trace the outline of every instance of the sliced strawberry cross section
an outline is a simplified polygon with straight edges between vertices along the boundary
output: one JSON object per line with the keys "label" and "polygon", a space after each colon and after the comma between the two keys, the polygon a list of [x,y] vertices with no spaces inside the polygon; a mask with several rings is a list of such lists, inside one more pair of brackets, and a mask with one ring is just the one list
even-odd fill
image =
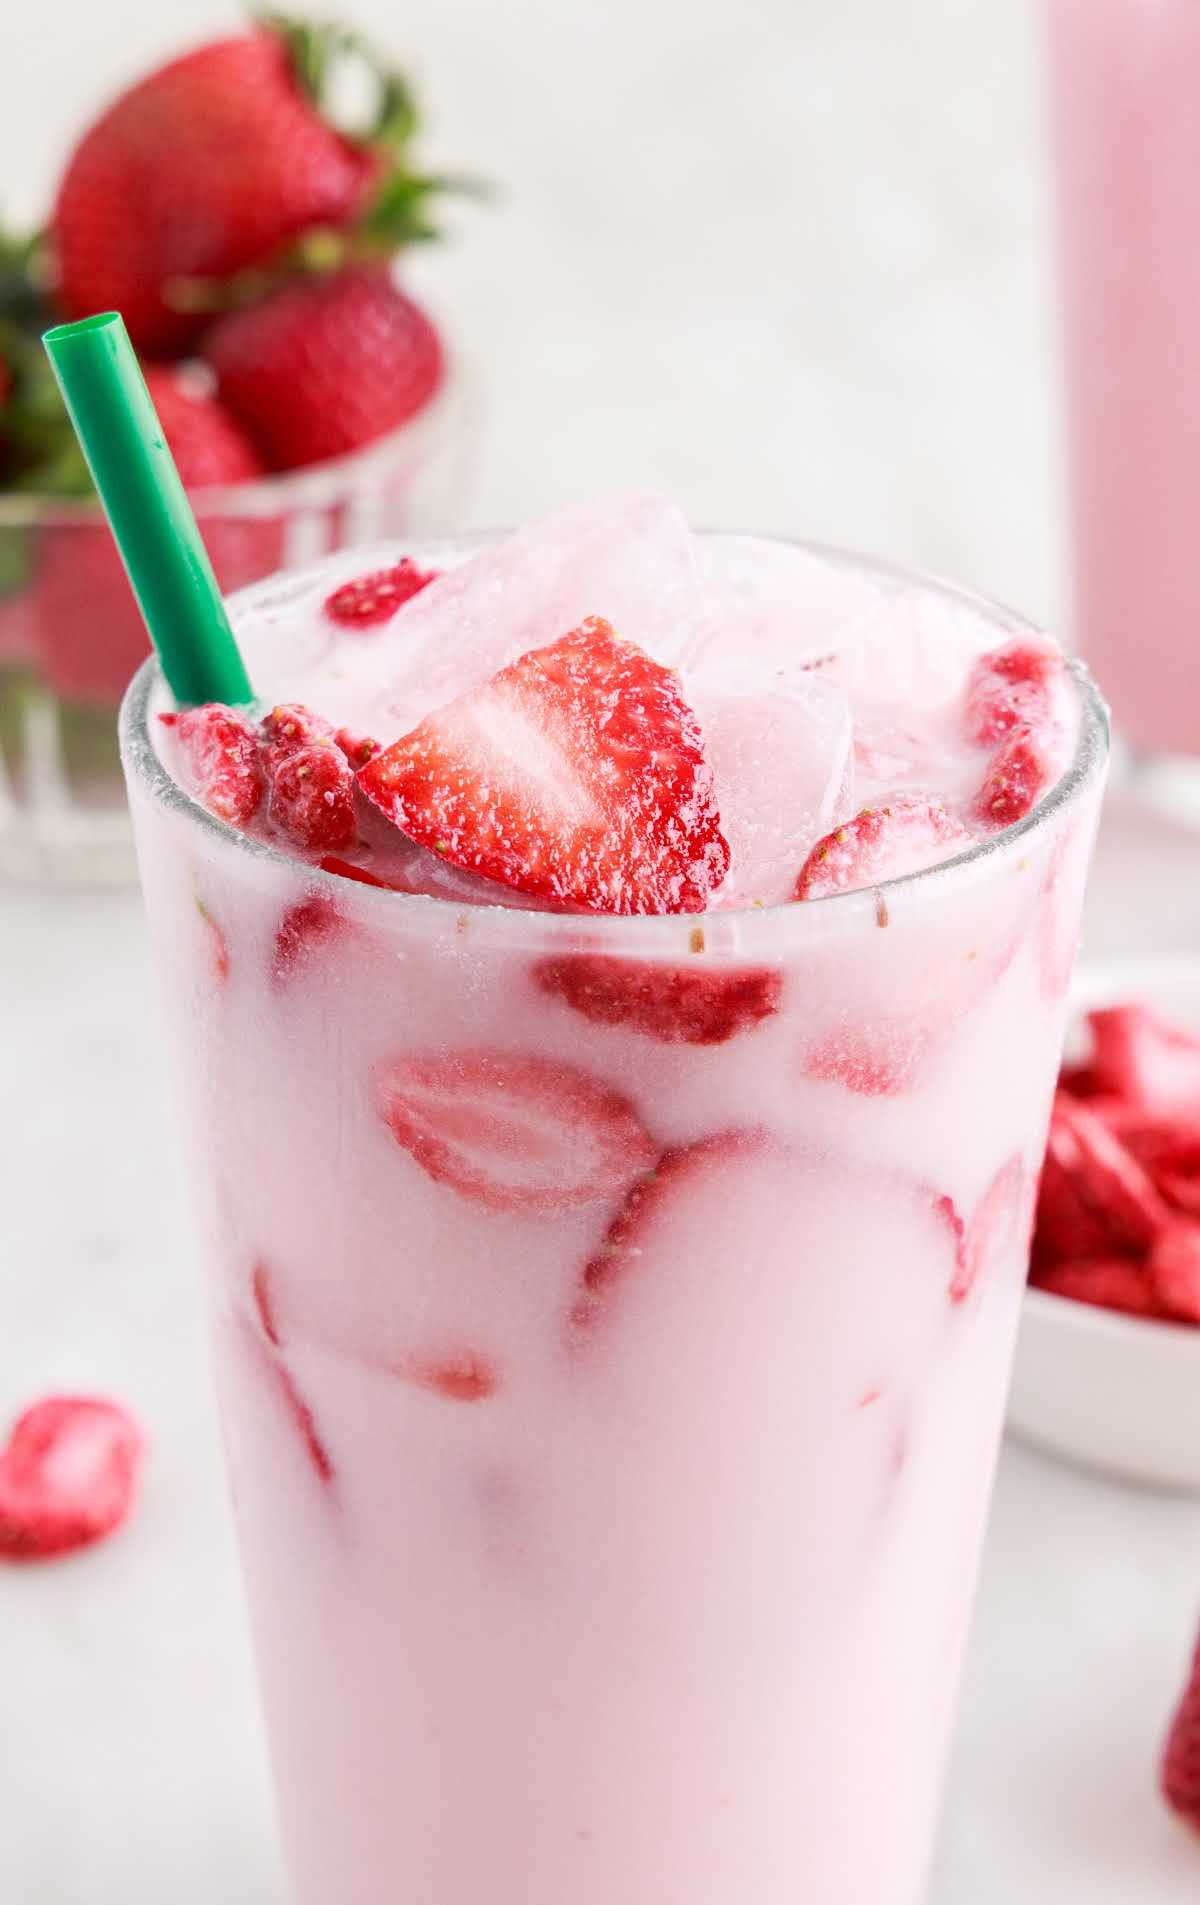
{"label": "sliced strawberry cross section", "polygon": [[1018,725],[1036,726],[1051,719],[1051,685],[1062,670],[1062,657],[1056,649],[1023,639],[981,656],[975,664],[968,681],[964,723],[965,738],[979,746],[993,745]]}
{"label": "sliced strawberry cross section", "polygon": [[952,1303],[963,1304],[983,1278],[991,1273],[1018,1236],[1020,1228],[1027,1219],[1028,1191],[1027,1177],[1022,1159],[1017,1153],[1000,1167],[959,1240],[956,1265],[949,1292]]}
{"label": "sliced strawberry cross section", "polygon": [[144,1446],[141,1431],[125,1410],[106,1400],[55,1396],[36,1403],[19,1418],[0,1460],[0,1558],[12,1561],[35,1561],[63,1555],[100,1541],[122,1524],[131,1509]]}
{"label": "sliced strawberry cross section", "polygon": [[334,1466],[317,1426],[313,1409],[303,1395],[282,1354],[282,1345],[271,1276],[265,1263],[260,1259],[254,1266],[251,1278],[251,1292],[255,1315],[263,1340],[258,1344],[262,1359],[268,1366],[312,1468],[321,1483],[329,1486],[335,1479]]}
{"label": "sliced strawberry cross section", "polygon": [[391,567],[354,578],[331,593],[324,603],[325,615],[341,626],[361,629],[377,626],[392,619],[403,605],[436,579],[439,571],[423,570],[407,556]]}
{"label": "sliced strawberry cross section", "polygon": [[379,1112],[396,1140],[430,1176],[468,1198],[498,1210],[560,1211],[621,1190],[653,1161],[656,1152],[628,1098],[579,1069],[547,1059],[493,1051],[402,1056],[382,1066],[376,1078],[376,1100]]}
{"label": "sliced strawberry cross section", "polygon": [[730,862],[698,723],[684,699],[678,675],[615,635],[607,623],[593,617],[549,647],[531,652],[435,713],[368,763],[358,784],[380,811],[407,835],[459,867],[549,902],[612,914],[703,911]]}
{"label": "sliced strawberry cross section", "polygon": [[981,820],[996,828],[1006,828],[1027,816],[1055,777],[1055,763],[1045,736],[1032,726],[1023,724],[1012,728],[995,752],[975,803],[975,812]]}
{"label": "sliced strawberry cross section", "polygon": [[343,917],[332,903],[321,894],[309,894],[286,910],[277,929],[273,950],[271,976],[276,985],[286,984],[314,951],[337,936],[346,925]]}
{"label": "sliced strawberry cross section", "polygon": [[248,718],[237,710],[216,702],[181,711],[168,721],[175,734],[185,786],[215,815],[235,827],[245,827],[261,804],[265,783],[255,728]]}
{"label": "sliced strawberry cross section", "polygon": [[766,968],[705,970],[582,953],[547,957],[533,967],[534,981],[543,992],[558,998],[592,1022],[631,1029],[664,1043],[722,1044],[757,1025],[777,1011],[782,990],[782,974]]}
{"label": "sliced strawberry cross section", "polygon": [[938,800],[919,794],[896,794],[881,804],[861,810],[855,818],[827,834],[813,846],[796,880],[795,898],[801,900],[819,899],[841,892],[869,887],[930,867],[971,847],[973,836]]}

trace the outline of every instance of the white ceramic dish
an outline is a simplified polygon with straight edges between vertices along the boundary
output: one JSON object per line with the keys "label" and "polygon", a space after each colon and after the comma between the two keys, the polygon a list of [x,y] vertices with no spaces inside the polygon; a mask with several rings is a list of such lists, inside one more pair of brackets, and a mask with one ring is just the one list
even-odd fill
{"label": "white ceramic dish", "polygon": [[[1127,1317],[1030,1288],[1026,1293],[1008,1415],[1009,1428],[1019,1436],[1054,1454],[1132,1482],[1200,1492],[1200,1328]],[[1078,973],[1071,998],[1079,1015],[1092,1006],[1129,1001],[1143,1002],[1200,1033],[1200,955],[1175,954],[1125,958],[1085,965]]]}

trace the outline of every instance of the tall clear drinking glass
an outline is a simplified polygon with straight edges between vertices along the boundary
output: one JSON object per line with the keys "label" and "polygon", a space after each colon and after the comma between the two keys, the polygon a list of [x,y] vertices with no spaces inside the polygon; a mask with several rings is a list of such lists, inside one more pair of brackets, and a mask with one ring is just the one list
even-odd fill
{"label": "tall clear drinking glass", "polygon": [[[210,1270],[216,1369],[287,1854],[300,1905],[915,1905],[922,1892],[1023,1283],[1027,1239],[1106,753],[1104,711],[1080,671],[1078,752],[1063,782],[1020,827],[929,872],[827,900],[689,917],[587,918],[455,903],[350,884],[228,830],[187,798],[162,767],[147,725],[157,676],[147,665],[126,697],[121,733],[147,903],[165,979]],[[752,974],[777,1009],[727,1045],[669,1045],[574,1013],[539,980],[596,954],[678,973]],[[445,1169],[440,1142],[469,1150],[484,1124],[493,1169],[486,1193]],[[506,1133],[546,1161],[546,1188],[504,1179]],[[1021,625],[985,604],[946,596],[996,644]],[[424,1091],[439,1108],[425,1132],[395,1129]]]}

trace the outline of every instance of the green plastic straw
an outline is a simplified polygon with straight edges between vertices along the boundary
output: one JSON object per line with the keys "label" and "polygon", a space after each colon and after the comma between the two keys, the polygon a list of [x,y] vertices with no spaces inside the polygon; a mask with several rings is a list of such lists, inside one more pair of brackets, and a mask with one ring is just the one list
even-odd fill
{"label": "green plastic straw", "polygon": [[176,702],[184,706],[214,701],[236,704],[251,701],[252,691],[200,533],[120,314],[112,311],[48,330],[43,340],[144,619]]}

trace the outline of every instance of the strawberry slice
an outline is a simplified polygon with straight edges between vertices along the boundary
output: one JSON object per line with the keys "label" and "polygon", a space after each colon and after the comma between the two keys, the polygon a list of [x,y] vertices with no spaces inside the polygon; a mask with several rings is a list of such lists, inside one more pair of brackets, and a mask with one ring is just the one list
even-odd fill
{"label": "strawberry slice", "polygon": [[1095,1010],[1087,1015],[1093,1042],[1091,1068],[1099,1090],[1112,1093],[1131,1105],[1160,1117],[1191,1116],[1200,1118],[1200,1038],[1164,1020],[1144,1006],[1130,1004]]}
{"label": "strawberry slice", "polygon": [[333,737],[336,744],[356,772],[362,769],[380,750],[380,743],[364,731],[344,725],[336,730]]}
{"label": "strawberry slice", "polygon": [[431,1357],[414,1356],[405,1358],[396,1365],[395,1374],[446,1399],[471,1403],[487,1400],[496,1394],[500,1386],[497,1372],[490,1360],[474,1352],[466,1351],[453,1356]]}
{"label": "strawberry slice", "polygon": [[113,1403],[92,1398],[54,1397],[39,1401],[20,1416],[0,1460],[0,1558],[12,1561],[36,1561],[66,1554],[101,1541],[121,1525],[131,1510],[144,1445],[141,1431],[126,1411]]}
{"label": "strawberry slice", "polygon": [[237,710],[220,704],[210,703],[163,718],[175,734],[183,782],[189,791],[219,818],[236,827],[244,827],[256,812],[262,800],[264,781],[256,732],[251,721]]}
{"label": "strawberry slice", "polygon": [[209,942],[213,968],[219,981],[224,981],[229,977],[230,959],[228,945],[224,932],[205,902],[197,896],[196,903],[198,913],[205,927]]}
{"label": "strawberry slice", "polygon": [[1200,1325],[1200,1224],[1183,1217],[1168,1223],[1155,1239],[1149,1258],[1149,1275],[1159,1302],[1167,1313],[1178,1320]]}
{"label": "strawberry slice", "polygon": [[1081,1200],[1107,1228],[1114,1248],[1139,1254],[1150,1248],[1158,1232],[1170,1221],[1171,1211],[1147,1172],[1106,1123],[1088,1106],[1060,1092],[1055,1098],[1050,1141],[1062,1163],[1072,1171]]}
{"label": "strawberry slice", "polygon": [[793,897],[800,900],[818,899],[842,892],[876,885],[927,868],[968,849],[974,839],[938,800],[919,794],[897,794],[881,805],[861,810],[855,818],[827,834],[813,847],[798,876]]}
{"label": "strawberry slice", "polygon": [[337,876],[379,889],[395,891],[405,891],[410,890],[386,879],[365,868],[336,856],[326,855],[317,862],[321,870]]}
{"label": "strawberry slice", "polygon": [[311,954],[339,934],[345,925],[343,918],[332,903],[321,894],[309,894],[285,911],[276,933],[272,959],[271,976],[276,985],[285,985],[308,960]]}
{"label": "strawberry slice", "polygon": [[1029,1203],[1029,1185],[1021,1154],[1015,1154],[1000,1167],[960,1238],[955,1269],[949,1292],[952,1304],[964,1304],[984,1275],[994,1271],[1008,1249],[1025,1230]]}
{"label": "strawberry slice", "polygon": [[1051,720],[1051,685],[1062,669],[1062,657],[1056,650],[1021,640],[979,657],[969,676],[963,727],[966,739],[979,746],[993,745],[1019,725],[1037,726]]}
{"label": "strawberry slice", "polygon": [[341,626],[361,629],[377,626],[392,619],[402,606],[438,577],[438,570],[421,570],[410,558],[406,557],[391,567],[353,579],[331,593],[324,603],[324,612],[328,618]]}
{"label": "strawberry slice", "polygon": [[705,761],[698,723],[682,695],[679,677],[592,617],[553,645],[531,652],[439,710],[367,764],[358,785],[387,818],[410,837],[459,867],[543,900],[610,914],[702,911],[728,869],[729,849],[721,831],[711,771]]}
{"label": "strawberry slice", "polygon": [[268,1366],[298,1434],[310,1465],[322,1484],[329,1486],[335,1479],[334,1466],[318,1429],[311,1405],[306,1401],[281,1353],[282,1344],[276,1313],[274,1294],[270,1274],[265,1263],[259,1260],[252,1271],[251,1290],[256,1319],[265,1341],[259,1341],[258,1346],[263,1362]]}
{"label": "strawberry slice", "polygon": [[766,968],[708,971],[587,954],[572,954],[542,959],[533,968],[533,980],[544,993],[560,999],[594,1023],[627,1027],[663,1043],[724,1044],[777,1012],[782,989],[782,974]]}
{"label": "strawberry slice", "polygon": [[975,812],[980,819],[997,828],[1006,828],[1027,815],[1056,776],[1056,768],[1047,737],[1032,725],[1022,724],[1012,728],[995,752],[975,802]]}
{"label": "strawberry slice", "polygon": [[1160,1774],[1163,1795],[1171,1809],[1195,1828],[1200,1830],[1200,1640],[1198,1640],[1188,1680],[1172,1719],[1165,1744]]}
{"label": "strawberry slice", "polygon": [[498,1210],[560,1211],[621,1190],[653,1161],[655,1150],[630,1102],[618,1092],[573,1067],[545,1059],[500,1052],[400,1056],[381,1067],[376,1080],[377,1109],[397,1141],[431,1177],[468,1198]]}
{"label": "strawberry slice", "polygon": [[1126,1258],[1100,1256],[1065,1261],[1039,1269],[1032,1279],[1033,1286],[1054,1295],[1132,1316],[1153,1317],[1163,1315],[1154,1287],[1142,1267]]}

